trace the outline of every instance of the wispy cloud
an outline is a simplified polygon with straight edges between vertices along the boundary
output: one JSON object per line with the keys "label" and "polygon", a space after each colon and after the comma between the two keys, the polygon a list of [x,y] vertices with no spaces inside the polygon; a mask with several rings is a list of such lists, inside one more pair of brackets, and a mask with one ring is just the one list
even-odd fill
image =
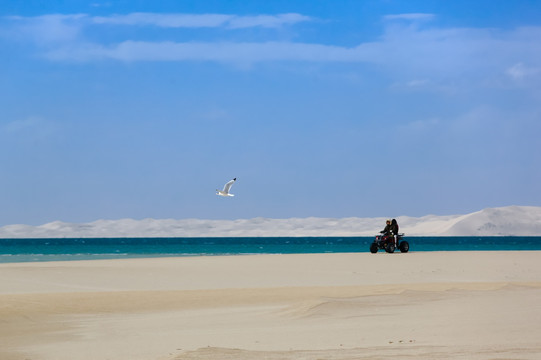
{"label": "wispy cloud", "polygon": [[519,62],[508,68],[506,72],[512,79],[517,80],[521,80],[538,74],[541,72],[540,68],[534,67],[530,67],[525,65],[521,62]]}
{"label": "wispy cloud", "polygon": [[102,3],[96,2],[90,4],[91,7],[100,8],[105,8],[110,7],[113,5],[109,2]]}
{"label": "wispy cloud", "polygon": [[20,40],[24,40],[28,39],[41,45],[55,43],[73,42],[78,40],[85,21],[88,15],[82,14],[72,14],[68,15],[58,14],[49,14],[35,17],[29,17],[11,16],[3,18],[4,21],[8,21],[10,26],[5,26],[6,30],[13,39]]}
{"label": "wispy cloud", "polygon": [[228,24],[229,28],[244,28],[255,27],[276,28],[280,27],[284,25],[290,25],[302,22],[311,21],[314,19],[311,17],[295,13],[286,13],[288,14],[270,15],[246,16],[236,16],[231,19]]}
{"label": "wispy cloud", "polygon": [[431,20],[435,18],[435,14],[423,13],[407,13],[405,14],[393,14],[384,16],[385,21],[386,20],[399,20],[418,21],[424,21]]}
{"label": "wispy cloud", "polygon": [[[49,60],[84,62],[110,60],[130,62],[145,61],[200,61],[226,63],[242,67],[264,62],[286,61],[324,63],[363,63],[378,64],[388,75],[392,76],[395,84],[405,84],[408,89],[451,91],[445,84],[451,82],[454,86],[461,81],[478,85],[486,80],[496,81],[505,74],[515,80],[528,78],[536,74],[541,65],[541,60],[535,54],[541,52],[541,43],[529,41],[535,34],[541,34],[541,27],[496,32],[489,29],[420,29],[408,26],[400,27],[393,26],[387,30],[380,39],[350,47],[325,44],[283,41],[241,42],[229,41],[203,42],[147,41],[128,40],[108,45],[104,44],[79,42],[52,47],[43,53]],[[537,86],[530,81],[528,86]],[[522,65],[527,61],[529,66]]]}
{"label": "wispy cloud", "polygon": [[11,140],[25,140],[38,141],[47,139],[54,135],[57,131],[57,124],[40,117],[32,116],[24,118],[18,119],[7,123],[0,126],[0,136],[7,137]]}
{"label": "wispy cloud", "polygon": [[[92,16],[85,14],[60,15],[54,14],[32,17],[3,17],[13,23],[13,30],[20,38],[25,36],[40,44],[39,53],[50,60],[84,62],[110,60],[133,62],[140,61],[202,61],[231,63],[242,66],[261,62],[288,61],[329,63],[341,62],[378,64],[394,77],[394,83],[405,84],[411,88],[427,87],[452,78],[479,79],[506,75],[517,81],[535,75],[541,68],[541,43],[535,40],[541,38],[541,27],[528,27],[506,30],[475,28],[445,28],[434,25],[427,28],[412,26],[409,22],[435,19],[435,15],[422,13],[388,15],[384,17],[387,22],[382,35],[373,41],[349,47],[311,42],[278,40],[272,33],[266,33],[257,41],[248,42],[236,37],[242,29],[255,28],[276,28],[315,20],[311,17],[297,13],[245,16],[226,14],[179,14],[131,13],[126,15]],[[154,40],[125,39],[114,43],[99,40],[101,35],[98,29],[104,25],[142,27],[150,26],[162,28],[164,33],[169,28],[216,28],[217,40],[197,41],[173,41],[169,32],[166,41],[162,32],[153,33]],[[219,31],[230,32],[226,41]],[[137,37],[138,32],[131,32],[131,37]]]}
{"label": "wispy cloud", "polygon": [[72,41],[81,41],[80,37],[82,30],[92,26],[108,25],[145,27],[150,26],[162,28],[217,28],[227,30],[253,28],[257,27],[264,28],[276,28],[314,20],[312,17],[295,13],[289,13],[273,15],[265,15],[243,16],[227,14],[219,14],[143,13],[139,12],[120,15],[100,16],[93,16],[86,14],[50,14],[32,17],[12,16],[0,18],[5,25],[3,29],[10,29],[8,37],[20,39],[24,38],[32,40],[42,44]]}
{"label": "wispy cloud", "polygon": [[244,16],[221,14],[171,14],[149,13],[129,13],[131,14],[91,17],[92,22],[98,24],[153,26],[168,28],[190,28],[221,27],[233,29],[256,27],[275,28],[313,20],[311,17],[295,13],[290,13],[274,15],[266,15]]}
{"label": "wispy cloud", "polygon": [[288,60],[293,61],[334,62],[349,62],[369,60],[359,48],[348,48],[317,44],[282,42],[244,43],[225,42],[215,43],[196,43],[126,41],[112,46],[105,46],[94,44],[88,44],[84,46],[58,48],[47,53],[47,57],[53,60],[62,60],[85,61],[110,59],[126,61],[200,61],[233,62],[255,63],[255,62]]}
{"label": "wispy cloud", "polygon": [[92,17],[91,22],[98,24],[130,25],[149,26],[155,26],[169,28],[180,28],[217,27],[223,26],[235,16],[230,15],[216,14],[169,14],[147,13],[129,13],[131,14],[106,16],[100,17]]}

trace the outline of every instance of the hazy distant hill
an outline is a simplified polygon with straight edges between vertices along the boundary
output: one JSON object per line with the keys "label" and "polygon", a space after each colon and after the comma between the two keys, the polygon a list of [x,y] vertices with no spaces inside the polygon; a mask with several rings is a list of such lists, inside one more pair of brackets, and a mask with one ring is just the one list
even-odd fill
{"label": "hazy distant hill", "polygon": [[[0,238],[107,237],[215,237],[300,236],[373,236],[385,226],[385,218],[310,218],[275,219],[261,218],[230,220],[212,220],[190,219],[177,220],[169,219],[161,220],[151,219],[135,220],[131,219],[111,220],[100,220],[89,223],[68,223],[57,221],[38,226],[22,225],[11,225],[0,227]],[[541,236],[541,207],[521,206],[511,206],[498,208],[490,208],[469,214],[442,216],[430,215],[416,218],[405,216],[396,217],[400,226],[400,231],[413,236]]]}

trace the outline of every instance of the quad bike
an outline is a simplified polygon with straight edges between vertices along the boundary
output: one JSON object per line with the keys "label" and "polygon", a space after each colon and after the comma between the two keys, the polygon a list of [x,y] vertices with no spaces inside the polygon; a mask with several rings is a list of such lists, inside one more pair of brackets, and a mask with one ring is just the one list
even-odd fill
{"label": "quad bike", "polygon": [[409,251],[409,243],[403,239],[404,234],[397,234],[397,245],[395,245],[395,241],[394,236],[385,234],[386,235],[376,235],[374,242],[370,246],[370,253],[377,253],[379,249],[385,250],[388,253],[393,253],[398,246],[399,252],[405,253]]}

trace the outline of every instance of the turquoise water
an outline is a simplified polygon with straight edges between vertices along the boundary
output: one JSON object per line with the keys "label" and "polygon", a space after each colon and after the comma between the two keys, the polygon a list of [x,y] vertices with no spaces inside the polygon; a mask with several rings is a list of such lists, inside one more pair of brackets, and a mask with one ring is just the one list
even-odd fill
{"label": "turquoise water", "polygon": [[[369,247],[374,238],[370,237],[239,237],[225,238],[94,238],[90,239],[72,238],[38,239],[0,239],[0,263],[13,262],[57,261],[74,260],[110,259],[156,257],[257,254],[272,254],[362,252],[369,252]],[[409,242],[411,252],[430,251],[471,251],[492,250],[496,251],[513,250],[541,250],[541,237],[407,237],[403,238]]]}

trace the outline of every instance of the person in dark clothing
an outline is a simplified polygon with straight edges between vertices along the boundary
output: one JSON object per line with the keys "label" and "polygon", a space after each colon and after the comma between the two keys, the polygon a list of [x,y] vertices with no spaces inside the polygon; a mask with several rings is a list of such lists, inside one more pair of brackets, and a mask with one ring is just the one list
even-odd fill
{"label": "person in dark clothing", "polygon": [[386,224],[385,228],[381,231],[380,232],[381,234],[388,235],[391,233],[391,221],[389,218],[387,221],[386,219]]}
{"label": "person in dark clothing", "polygon": [[397,223],[396,219],[392,219],[390,227],[392,228],[390,229],[394,235],[397,235],[399,230],[399,227]]}
{"label": "person in dark clothing", "polygon": [[394,236],[395,246],[399,245],[397,243],[399,228],[396,219],[392,219],[390,227],[391,235]]}
{"label": "person in dark clothing", "polygon": [[398,246],[398,235],[399,227],[397,222],[395,218],[391,220],[389,218],[386,222],[386,224],[385,228],[381,231],[379,232],[387,236],[394,240],[395,246]]}

